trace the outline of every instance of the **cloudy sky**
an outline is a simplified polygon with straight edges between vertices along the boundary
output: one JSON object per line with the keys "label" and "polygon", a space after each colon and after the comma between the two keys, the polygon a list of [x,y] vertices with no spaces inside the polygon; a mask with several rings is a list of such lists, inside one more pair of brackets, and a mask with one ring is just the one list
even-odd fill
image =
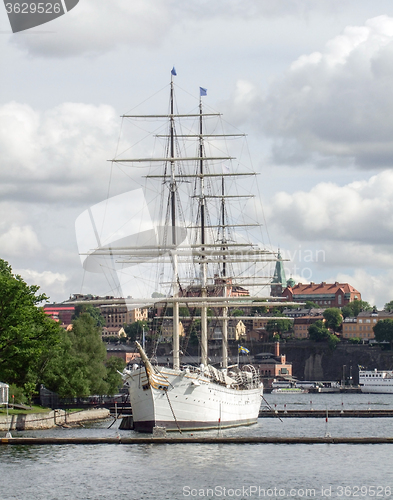
{"label": "cloudy sky", "polygon": [[[93,289],[81,267],[75,236],[75,220],[86,208],[107,198],[112,177],[108,160],[116,154],[121,115],[168,86],[172,65],[177,69],[176,85],[196,96],[200,85],[208,89],[207,105],[225,113],[225,119],[248,135],[248,142],[256,171],[271,243],[288,257],[287,274],[302,282],[345,281],[360,290],[363,299],[380,307],[393,298],[393,70],[393,5],[386,0],[185,0],[81,0],[72,11],[50,23],[12,35],[5,9],[0,7],[0,53],[2,72],[0,84],[0,255],[31,284],[38,284],[54,301],[62,301],[73,293],[110,293],[110,289]],[[112,196],[127,191],[124,179],[110,186]]]}

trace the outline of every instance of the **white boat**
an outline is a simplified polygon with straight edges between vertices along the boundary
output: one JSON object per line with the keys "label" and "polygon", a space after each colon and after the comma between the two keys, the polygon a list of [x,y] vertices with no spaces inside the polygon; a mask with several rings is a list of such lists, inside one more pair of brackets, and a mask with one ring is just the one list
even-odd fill
{"label": "white boat", "polygon": [[359,385],[363,393],[381,393],[386,394],[393,393],[393,371],[389,371],[369,370],[359,369]]}
{"label": "white boat", "polygon": [[245,371],[236,370],[228,374],[211,366],[201,367],[184,367],[180,369],[173,369],[165,367],[156,367],[151,364],[141,346],[137,343],[144,365],[134,370],[125,370],[125,379],[128,383],[135,430],[142,432],[152,432],[155,427],[162,427],[169,431],[184,430],[196,430],[231,427],[256,423],[263,393],[263,387],[260,383],[259,374],[255,368],[250,365]]}
{"label": "white boat", "polygon": [[[238,171],[236,166],[230,168],[222,162],[231,162],[234,158],[217,147],[217,142],[228,137],[240,137],[244,134],[222,134],[205,130],[205,118],[220,117],[219,113],[204,112],[201,97],[207,94],[201,87],[198,111],[187,114],[176,112],[174,108],[174,73],[172,69],[169,110],[168,114],[150,115],[123,115],[129,120],[167,119],[167,133],[156,136],[167,139],[163,155],[157,158],[115,158],[112,162],[125,164],[162,162],[161,170],[145,177],[150,180],[159,180],[168,198],[160,204],[166,208],[162,215],[165,222],[157,222],[155,234],[157,241],[144,240],[143,245],[127,247],[103,246],[90,253],[95,259],[107,256],[119,258],[122,266],[137,264],[145,257],[151,266],[155,258],[170,268],[170,291],[161,295],[154,301],[141,299],[140,304],[163,308],[169,306],[173,311],[170,318],[173,326],[173,339],[172,344],[173,362],[171,367],[156,366],[150,362],[143,348],[137,344],[143,364],[123,373],[128,384],[135,430],[147,433],[162,427],[168,430],[194,430],[256,424],[263,394],[263,386],[260,382],[258,370],[249,364],[240,369],[237,364],[228,368],[228,322],[234,318],[231,313],[236,307],[245,310],[244,316],[235,316],[242,320],[252,319],[250,315],[251,307],[275,305],[279,299],[249,294],[246,288],[266,286],[270,281],[266,279],[266,265],[279,259],[277,254],[252,242],[243,236],[240,242],[234,240],[240,231],[260,224],[229,219],[226,202],[235,200],[251,198],[250,194],[227,193],[227,180],[232,185],[236,179],[255,176],[255,171]],[[179,306],[200,310],[200,336],[201,356],[196,366],[181,366],[181,352],[179,338],[179,321],[193,321],[194,314],[180,318]],[[218,323],[222,342],[222,361],[218,368],[211,366],[208,354],[208,308],[211,314],[209,320]],[[196,154],[186,153],[191,148],[178,145],[181,139],[195,142]],[[207,154],[206,144],[210,140],[220,154]],[[181,206],[197,206],[190,216],[184,216]],[[177,122],[189,118],[197,129],[191,132],[191,125],[183,126]],[[184,272],[189,263],[194,270]],[[259,264],[261,271],[254,271]]]}

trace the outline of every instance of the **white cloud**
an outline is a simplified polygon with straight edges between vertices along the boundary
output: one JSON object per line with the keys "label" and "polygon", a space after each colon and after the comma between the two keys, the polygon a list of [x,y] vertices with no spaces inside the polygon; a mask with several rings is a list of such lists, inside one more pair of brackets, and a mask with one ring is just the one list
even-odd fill
{"label": "white cloud", "polygon": [[335,281],[344,283],[348,282],[360,292],[362,296],[362,300],[369,302],[372,306],[375,305],[380,309],[388,302],[393,299],[393,295],[391,289],[391,283],[393,279],[393,272],[389,271],[384,275],[377,275],[373,273],[369,273],[361,269],[357,269],[352,275],[344,273],[338,273],[335,277]]}
{"label": "white cloud", "polygon": [[257,122],[267,136],[274,140],[272,151],[275,162],[283,164],[312,163],[319,166],[336,165],[353,165],[363,168],[373,168],[393,165],[393,83],[393,18],[383,15],[368,20],[363,26],[349,26],[338,36],[327,42],[324,50],[303,55],[293,62],[287,71],[271,85],[264,97],[260,92],[251,99],[248,91],[242,100],[238,89],[233,99],[236,112],[241,116],[249,116],[251,121]]}
{"label": "white cloud", "polygon": [[[85,54],[96,55],[124,46],[128,46],[138,49],[142,47],[155,48],[162,46],[177,28],[186,29],[198,25],[198,33],[203,23],[215,23],[217,32],[227,20],[251,20],[260,18],[273,19],[295,16],[306,18],[309,12],[334,13],[349,2],[345,0],[277,0],[220,0],[211,1],[205,0],[134,0],[130,2],[122,0],[83,0],[67,14],[51,22],[50,27],[54,33],[37,36],[26,36],[22,33],[17,37],[12,37],[11,42],[21,49],[35,55],[46,57],[67,57]],[[43,31],[41,26],[37,31]]]}
{"label": "white cloud", "polygon": [[13,269],[14,274],[19,274],[25,280],[28,285],[38,285],[40,288],[40,292],[45,293],[49,297],[56,296],[61,297],[67,294],[67,287],[68,279],[65,274],[48,271],[40,272],[30,269],[19,269],[17,270]]}
{"label": "white cloud", "polygon": [[42,201],[47,200],[80,200],[89,196],[101,180],[107,181],[109,169],[103,168],[108,157],[114,151],[119,131],[119,122],[112,107],[105,105],[96,106],[78,103],[65,103],[41,113],[24,104],[12,102],[0,107],[0,148],[2,159],[0,168],[2,179],[0,191],[3,200],[7,198]]}
{"label": "white cloud", "polygon": [[171,22],[169,15],[167,3],[163,0],[135,0],[131,2],[127,2],[120,0],[83,0],[67,14],[50,23],[51,29],[56,30],[55,34],[50,36],[20,36],[12,38],[12,42],[20,48],[33,54],[48,57],[64,57],[73,56],[85,53],[90,54],[99,54],[123,44],[128,44],[136,46],[141,44],[149,46],[158,44]]}
{"label": "white cloud", "polygon": [[393,244],[393,172],[387,170],[373,176],[368,180],[354,182],[344,186],[339,186],[332,182],[319,183],[308,192],[298,191],[292,194],[280,192],[273,197],[272,204],[268,209],[269,217],[273,224],[278,224],[284,232],[301,241],[347,241],[378,244]]}
{"label": "white cloud", "polygon": [[41,251],[42,247],[36,234],[32,227],[28,225],[22,226],[12,225],[7,231],[1,234],[0,239],[0,246],[2,254],[5,258],[16,257],[29,257],[34,255]]}

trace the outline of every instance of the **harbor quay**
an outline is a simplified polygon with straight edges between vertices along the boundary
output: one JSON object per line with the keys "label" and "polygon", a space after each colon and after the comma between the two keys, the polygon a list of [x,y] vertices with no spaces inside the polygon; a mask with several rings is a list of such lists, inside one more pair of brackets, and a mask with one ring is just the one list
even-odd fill
{"label": "harbor quay", "polygon": [[221,436],[203,437],[196,436],[158,437],[118,437],[46,437],[24,437],[0,438],[0,445],[65,445],[69,444],[76,445],[115,444],[130,445],[153,444],[159,445],[170,444],[311,444],[393,444],[393,437],[332,437],[328,436],[322,437],[292,437],[270,436],[225,437]]}
{"label": "harbor quay", "polygon": [[81,424],[85,422],[90,422],[105,419],[110,416],[110,411],[105,408],[92,409],[72,412],[65,410],[57,409],[44,413],[20,414],[16,415],[12,414],[8,415],[0,416],[0,431],[25,430],[39,430],[50,429],[57,426],[71,426]]}

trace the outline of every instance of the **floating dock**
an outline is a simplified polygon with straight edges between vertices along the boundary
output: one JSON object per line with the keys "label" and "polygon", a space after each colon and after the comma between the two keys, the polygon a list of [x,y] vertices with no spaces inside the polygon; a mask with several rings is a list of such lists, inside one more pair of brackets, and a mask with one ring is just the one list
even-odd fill
{"label": "floating dock", "polygon": [[115,444],[120,445],[173,444],[393,444],[393,437],[218,437],[181,436],[177,435],[172,437],[138,437],[136,438],[124,437],[81,438],[71,437],[54,438],[54,437],[25,438],[21,437],[11,438],[0,438],[0,445],[28,445],[32,446],[41,445],[90,445]]}
{"label": "floating dock", "polygon": [[312,409],[306,410],[279,410],[273,409],[272,411],[268,410],[260,411],[259,418],[271,418],[275,417],[286,418],[326,418],[327,415],[330,418],[370,418],[393,417],[393,409],[378,409],[350,410],[346,409],[338,410],[322,410],[318,409],[316,410]]}

